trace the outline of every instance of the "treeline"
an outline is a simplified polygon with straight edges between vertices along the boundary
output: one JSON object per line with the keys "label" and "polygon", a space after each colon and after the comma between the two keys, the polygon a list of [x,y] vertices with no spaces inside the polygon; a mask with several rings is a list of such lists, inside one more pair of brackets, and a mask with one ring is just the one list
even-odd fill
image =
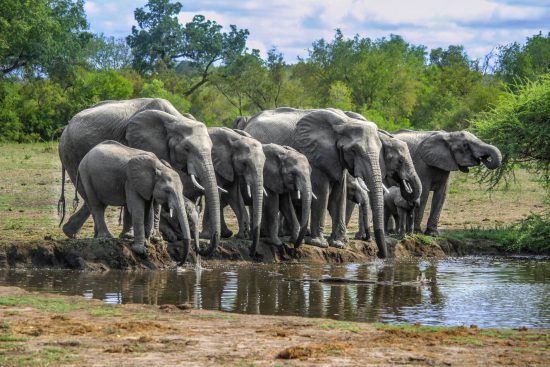
{"label": "treeline", "polygon": [[[490,141],[495,138],[494,129],[505,123],[515,133],[518,126],[527,124],[525,138],[538,140],[541,146],[513,147],[503,152],[513,154],[522,149],[520,162],[527,155],[542,163],[542,171],[548,168],[549,101],[550,35],[541,33],[528,38],[524,44],[499,45],[482,60],[471,60],[461,45],[429,50],[424,46],[411,44],[396,34],[376,40],[359,36],[347,39],[338,29],[332,40],[321,39],[313,42],[307,57],[289,65],[275,48],[270,50],[264,60],[257,50],[247,48],[248,31],[231,25],[226,32],[215,22],[197,14],[191,22],[182,25],[176,17],[183,5],[169,0],[152,0],[134,13],[137,24],[125,40],[89,33],[82,0],[5,0],[0,15],[0,139],[16,141],[57,139],[62,128],[75,113],[101,100],[141,97],[161,97],[169,100],[181,111],[191,113],[209,125],[229,124],[236,117],[279,106],[289,106],[306,108],[333,107],[359,112],[389,131],[405,128],[450,130],[473,128]],[[538,115],[521,116],[523,109],[537,105]],[[540,130],[540,134],[528,133],[533,122]],[[510,137],[499,136],[500,141],[510,144]],[[514,122],[507,121],[515,105]],[[519,123],[524,117],[532,120]]]}

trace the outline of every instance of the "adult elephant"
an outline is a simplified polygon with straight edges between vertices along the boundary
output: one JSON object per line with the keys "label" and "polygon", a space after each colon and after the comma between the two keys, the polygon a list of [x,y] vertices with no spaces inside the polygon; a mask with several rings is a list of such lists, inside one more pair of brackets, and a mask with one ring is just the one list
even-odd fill
{"label": "adult elephant", "polygon": [[[196,177],[205,191],[206,205],[210,212],[213,231],[208,248],[200,252],[205,255],[211,254],[219,244],[220,233],[219,196],[211,155],[212,143],[204,124],[181,114],[167,101],[162,99],[141,98],[121,101],[104,101],[80,112],[71,119],[60,138],[59,153],[63,168],[66,169],[73,183],[75,182],[78,165],[86,153],[98,144],[106,140],[114,140],[134,148],[152,152],[160,159],[166,160],[178,171]],[[64,232],[69,238],[75,236],[91,213],[85,202],[82,207],[71,217],[63,227]],[[128,229],[127,222],[124,229]]]}
{"label": "adult elephant", "polygon": [[375,238],[381,258],[387,256],[383,222],[383,198],[382,181],[379,160],[381,144],[375,123],[349,117],[343,111],[334,109],[304,110],[289,108],[277,108],[279,109],[263,111],[247,120],[244,130],[264,144],[271,143],[290,146],[306,156],[312,168],[311,180],[313,191],[317,199],[312,201],[311,210],[310,237],[306,243],[326,248],[327,243],[323,236],[323,231],[326,209],[330,204],[332,216],[332,233],[330,239],[330,245],[342,248],[345,237],[346,169],[352,176],[362,178],[368,186],[373,210]]}
{"label": "adult elephant", "polygon": [[469,167],[477,166],[483,163],[488,169],[495,169],[501,165],[502,157],[498,148],[482,141],[472,134],[466,131],[449,132],[441,131],[418,131],[402,130],[392,135],[406,143],[408,147],[414,163],[415,169],[421,179],[422,189],[419,207],[415,209],[414,227],[416,231],[421,231],[421,221],[430,191],[434,192],[429,216],[425,233],[429,235],[438,235],[438,223],[447,192],[449,175],[451,171],[469,172]]}
{"label": "adult elephant", "polygon": [[[261,143],[255,139],[225,127],[215,127],[207,129],[213,144],[212,151],[212,159],[218,184],[225,192],[221,194],[221,236],[225,238],[230,237],[233,233],[227,228],[223,214],[223,208],[229,204],[235,213],[239,224],[238,238],[247,238],[251,229],[252,239],[251,256],[255,255],[260,234],[264,189],[263,173],[265,158]],[[191,177],[185,174],[182,178],[184,184],[185,196],[193,200],[197,199],[203,193],[189,184]],[[250,222],[246,209],[242,203],[242,199],[239,189],[241,184],[252,198],[252,221]],[[210,208],[206,207],[204,216],[202,237],[210,237],[212,228],[211,221]]]}

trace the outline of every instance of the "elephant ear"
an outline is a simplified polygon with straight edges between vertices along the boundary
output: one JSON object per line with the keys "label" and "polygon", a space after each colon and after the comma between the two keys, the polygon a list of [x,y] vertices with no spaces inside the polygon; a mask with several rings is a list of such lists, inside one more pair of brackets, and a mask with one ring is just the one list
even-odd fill
{"label": "elephant ear", "polygon": [[386,131],[382,129],[378,129],[379,137],[382,138],[382,136],[386,136],[390,138],[396,138],[393,135]]}
{"label": "elephant ear", "polygon": [[131,187],[136,190],[141,197],[146,200],[150,200],[151,199],[155,183],[156,167],[155,160],[150,154],[141,154],[129,160],[127,167],[127,176]]}
{"label": "elephant ear", "polygon": [[265,144],[263,146],[266,159],[264,167],[264,186],[276,193],[280,194],[284,192],[283,178],[282,173],[283,165],[286,158],[286,150],[275,144]]}
{"label": "elephant ear", "polygon": [[445,132],[436,132],[428,137],[421,143],[421,147],[419,147],[420,155],[423,161],[430,166],[434,166],[442,170],[449,171],[455,171],[459,169],[458,165],[455,160],[449,145],[447,133]]}
{"label": "elephant ear", "polygon": [[285,146],[282,146],[284,149],[298,153],[299,153],[297,150],[289,146],[283,145]]}
{"label": "elephant ear", "polygon": [[178,117],[172,115],[158,110],[147,110],[134,114],[129,120],[125,134],[125,138],[128,146],[155,153],[159,159],[170,160],[170,151],[167,142],[167,130],[178,121]]}
{"label": "elephant ear", "polygon": [[163,159],[159,160],[167,167],[171,169],[173,169],[173,168],[168,161],[167,161]]}
{"label": "elephant ear", "polygon": [[364,116],[358,113],[351,111],[346,111],[344,112],[348,117],[352,118],[365,121],[368,121]]}
{"label": "elephant ear", "polygon": [[195,117],[192,114],[188,113],[182,113],[183,116],[189,119],[197,121]]}
{"label": "elephant ear", "polygon": [[211,130],[211,137],[213,145],[212,148],[212,159],[215,172],[227,181],[232,182],[234,181],[235,177],[232,160],[233,153],[232,150],[232,140],[231,136],[233,132],[231,129],[225,128],[216,128]]}
{"label": "elephant ear", "polygon": [[[343,168],[340,159],[340,153],[336,145],[338,139],[338,135],[337,131],[342,128],[349,117],[342,113],[335,110],[325,110],[315,110],[306,115],[299,120],[296,127],[295,144],[299,149],[307,158],[312,167],[324,168],[325,173],[334,178],[338,178]],[[334,172],[338,172],[335,176]]]}

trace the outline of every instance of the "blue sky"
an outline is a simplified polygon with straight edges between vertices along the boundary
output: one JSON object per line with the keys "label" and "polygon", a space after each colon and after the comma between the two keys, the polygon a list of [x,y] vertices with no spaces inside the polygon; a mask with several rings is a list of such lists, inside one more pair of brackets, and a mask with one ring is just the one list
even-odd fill
{"label": "blue sky", "polygon": [[[527,37],[540,32],[547,33],[550,29],[550,0],[409,0],[291,0],[249,1],[197,0],[191,1],[179,0],[184,5],[179,17],[182,23],[190,21],[195,14],[202,14],[227,28],[231,23],[250,31],[248,47],[260,49],[263,54],[274,45],[283,54],[288,62],[295,62],[297,56],[305,57],[312,42],[320,38],[331,39],[336,28],[340,28],[348,38],[358,34],[363,37],[377,38],[387,36],[392,33],[402,35],[408,42],[425,45],[430,48],[445,47],[451,44],[463,44],[471,58],[481,58],[498,45],[517,41],[523,43]],[[126,37],[134,23],[133,10],[146,4],[147,0],[87,0],[85,7],[92,31],[118,37]]]}

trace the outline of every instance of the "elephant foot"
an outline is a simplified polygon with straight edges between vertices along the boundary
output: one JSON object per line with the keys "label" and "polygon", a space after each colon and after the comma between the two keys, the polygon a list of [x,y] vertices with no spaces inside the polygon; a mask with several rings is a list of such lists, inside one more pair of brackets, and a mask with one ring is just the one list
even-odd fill
{"label": "elephant foot", "polygon": [[329,245],[325,238],[321,237],[306,237],[306,244],[322,248],[327,248],[330,246]]}
{"label": "elephant foot", "polygon": [[425,235],[429,235],[430,236],[435,237],[439,236],[439,232],[438,229],[434,229],[428,228],[424,233]]}
{"label": "elephant foot", "polygon": [[141,243],[143,244],[133,244],[131,248],[131,249],[135,254],[143,256],[146,255],[146,249],[145,244]]}
{"label": "elephant foot", "polygon": [[229,238],[233,236],[233,232],[227,228],[223,229],[221,231],[220,237],[223,238]]}
{"label": "elephant foot", "polygon": [[358,232],[354,235],[354,239],[358,240],[369,241],[370,241],[371,238],[369,233],[366,233]]}
{"label": "elephant foot", "polygon": [[279,237],[270,237],[264,239],[265,243],[266,243],[272,246],[279,247],[283,246],[283,242],[281,241]]}
{"label": "elephant foot", "polygon": [[329,242],[330,247],[339,248],[339,249],[343,249],[345,246],[344,242],[340,240],[330,239]]}
{"label": "elephant foot", "polygon": [[62,230],[67,237],[73,239],[77,238],[76,237],[76,233],[78,233],[75,231],[66,224],[62,227]]}
{"label": "elephant foot", "polygon": [[253,261],[260,262],[264,261],[263,260],[263,255],[260,254],[256,251],[254,251],[250,250],[249,255]]}
{"label": "elephant foot", "polygon": [[418,233],[422,234],[423,233],[421,229],[422,228],[414,228],[413,233],[417,234]]}
{"label": "elephant foot", "polygon": [[119,236],[119,239],[126,239],[131,240],[135,237],[134,236],[132,231],[128,231],[126,232],[121,232]]}
{"label": "elephant foot", "polygon": [[243,231],[239,230],[235,237],[239,239],[249,239],[250,237],[250,235],[248,231]]}
{"label": "elephant foot", "polygon": [[209,231],[203,231],[199,233],[199,238],[204,239],[211,239],[211,235]]}

